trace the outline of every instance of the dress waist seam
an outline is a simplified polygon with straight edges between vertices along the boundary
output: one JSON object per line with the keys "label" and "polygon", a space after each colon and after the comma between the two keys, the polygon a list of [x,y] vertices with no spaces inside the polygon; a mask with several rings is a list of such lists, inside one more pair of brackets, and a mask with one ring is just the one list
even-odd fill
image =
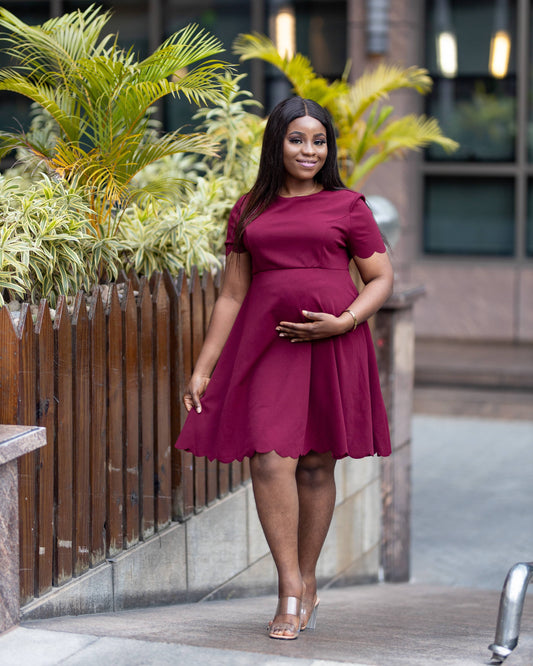
{"label": "dress waist seam", "polygon": [[319,270],[330,271],[343,272],[343,273],[348,271],[348,267],[342,268],[333,268],[318,266],[310,266],[306,267],[279,267],[267,269],[257,270],[252,270],[252,275],[263,273],[284,271],[301,270]]}

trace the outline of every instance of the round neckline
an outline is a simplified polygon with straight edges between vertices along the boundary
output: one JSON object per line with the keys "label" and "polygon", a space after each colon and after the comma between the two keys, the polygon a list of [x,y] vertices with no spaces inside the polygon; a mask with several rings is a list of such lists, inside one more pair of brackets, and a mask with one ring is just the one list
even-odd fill
{"label": "round neckline", "polygon": [[279,194],[277,196],[278,198],[285,199],[303,199],[313,197],[317,195],[321,194],[326,191],[324,188],[323,189],[316,192],[313,192],[309,194],[299,195],[286,196]]}

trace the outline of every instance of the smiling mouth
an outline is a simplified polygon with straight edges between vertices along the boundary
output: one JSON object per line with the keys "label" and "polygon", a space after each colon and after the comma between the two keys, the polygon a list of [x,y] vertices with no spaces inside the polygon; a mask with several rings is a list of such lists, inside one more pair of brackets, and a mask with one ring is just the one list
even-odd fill
{"label": "smiling mouth", "polygon": [[297,163],[301,166],[309,168],[316,166],[317,162],[303,161],[297,161]]}

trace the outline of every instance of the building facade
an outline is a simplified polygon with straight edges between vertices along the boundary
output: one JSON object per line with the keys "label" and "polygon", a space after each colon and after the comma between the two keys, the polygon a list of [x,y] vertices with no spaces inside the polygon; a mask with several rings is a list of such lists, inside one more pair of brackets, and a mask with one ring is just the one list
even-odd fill
{"label": "building facade", "polygon": [[[387,197],[399,210],[402,236],[392,255],[399,283],[425,285],[426,295],[415,307],[416,330],[419,337],[533,343],[533,47],[532,43],[533,11],[531,0],[276,0],[106,0],[99,3],[114,10],[109,29],[119,33],[120,44],[133,45],[142,57],[156,47],[166,36],[190,22],[197,22],[222,40],[227,50],[226,59],[235,61],[230,44],[239,33],[254,31],[273,34],[275,17],[287,9],[295,18],[296,49],[310,57],[316,71],[329,78],[340,77],[349,58],[353,79],[378,61],[427,67],[435,83],[432,93],[425,99],[414,93],[396,92],[391,99],[398,113],[425,112],[438,118],[445,133],[460,143],[459,151],[450,155],[433,148],[381,166],[363,185],[363,192]],[[256,61],[241,68],[249,74],[246,84],[268,110],[290,90],[276,72]],[[30,0],[26,2],[5,1],[1,4],[28,22],[40,23],[51,16],[89,6],[89,0]],[[4,95],[0,112],[1,127],[13,127],[13,117],[24,121],[28,109],[24,101]],[[168,130],[186,123],[188,111],[173,100],[167,100],[159,115]]]}

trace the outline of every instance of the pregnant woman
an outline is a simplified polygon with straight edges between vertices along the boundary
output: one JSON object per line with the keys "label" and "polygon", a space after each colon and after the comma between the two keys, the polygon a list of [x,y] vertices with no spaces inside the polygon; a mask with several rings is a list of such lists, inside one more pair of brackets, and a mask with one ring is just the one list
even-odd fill
{"label": "pregnant woman", "polygon": [[[336,142],[330,115],[314,101],[295,97],[279,103],[270,115],[265,131],[257,180],[249,193],[238,201],[230,214],[226,245],[227,258],[224,281],[203,346],[183,399],[189,413],[176,447],[226,463],[249,456],[253,488],[259,518],[277,568],[279,602],[268,632],[273,639],[294,639],[306,628],[314,628],[318,606],[316,564],[332,518],[335,501],[334,465],[338,458],[390,455],[389,427],[381,392],[372,340],[366,320],[381,307],[392,291],[393,271],[380,232],[363,196],[344,187],[338,171]],[[349,271],[349,259],[354,258],[365,287],[358,293]]]}

